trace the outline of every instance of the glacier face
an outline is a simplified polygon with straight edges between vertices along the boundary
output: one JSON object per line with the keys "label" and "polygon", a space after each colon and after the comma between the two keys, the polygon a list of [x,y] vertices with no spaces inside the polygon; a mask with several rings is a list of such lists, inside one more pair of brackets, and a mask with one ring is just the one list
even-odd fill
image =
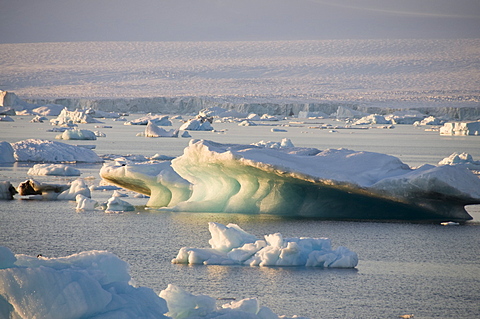
{"label": "glacier face", "polygon": [[101,177],[120,186],[151,196],[147,205],[180,212],[220,212],[254,214],[273,214],[289,217],[308,217],[328,219],[437,220],[451,220],[462,221],[472,219],[464,209],[464,205],[480,203],[480,180],[463,167],[425,165],[417,169],[411,169],[397,158],[388,155],[369,152],[359,152],[343,149],[322,151],[310,148],[293,148],[271,149],[253,145],[221,144],[203,140],[192,140],[183,155],[171,161],[158,164],[139,164],[122,166],[104,165],[100,172]]}

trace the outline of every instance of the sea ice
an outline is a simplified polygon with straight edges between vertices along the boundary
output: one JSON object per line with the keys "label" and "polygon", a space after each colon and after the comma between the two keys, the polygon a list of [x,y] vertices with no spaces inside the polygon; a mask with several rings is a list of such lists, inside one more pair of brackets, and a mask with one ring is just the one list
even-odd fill
{"label": "sea ice", "polygon": [[174,211],[198,212],[265,213],[289,216],[299,216],[332,219],[363,219],[446,220],[462,221],[472,219],[463,206],[480,202],[480,179],[462,167],[424,165],[417,169],[412,169],[395,157],[384,154],[343,149],[322,151],[311,148],[268,148],[261,146],[233,144],[221,144],[203,140],[192,140],[182,156],[176,158],[170,163],[120,166],[104,165],[99,174],[108,181],[128,189],[151,196],[148,206],[167,207]]}
{"label": "sea ice", "polygon": [[72,129],[74,130],[66,130],[61,134],[60,134],[55,137],[56,139],[71,140],[96,140],[97,138],[96,134],[92,131],[88,130]]}
{"label": "sea ice", "polygon": [[179,129],[179,130],[206,131],[212,131],[213,129],[209,121],[206,120],[202,122],[202,120],[196,119],[190,119],[182,125]]}
{"label": "sea ice", "polygon": [[63,176],[78,176],[81,174],[80,170],[70,166],[62,164],[36,164],[28,170],[27,174],[29,175],[46,176],[44,175]]}
{"label": "sea ice", "polygon": [[13,155],[5,144],[0,144],[2,155],[0,156],[0,160],[10,160],[12,155],[17,162],[36,162],[59,163],[72,163],[76,162],[91,163],[99,163],[103,161],[95,152],[89,149],[54,141],[35,139],[28,139],[11,144],[13,151]]}
{"label": "sea ice", "polygon": [[123,200],[122,200],[118,197],[112,196],[112,197],[108,199],[106,203],[106,207],[105,211],[108,212],[118,212],[131,211],[135,211],[135,207],[129,203]]}
{"label": "sea ice", "polygon": [[15,198],[13,197],[17,192],[14,186],[8,181],[1,181],[0,184],[0,200],[11,200]]}
{"label": "sea ice", "polygon": [[473,170],[480,170],[480,161],[475,161],[471,155],[465,152],[461,153],[454,152],[449,156],[441,160],[438,164],[441,165],[461,165]]}
{"label": "sea ice", "polygon": [[174,263],[219,265],[231,265],[240,264],[254,266],[305,266],[331,268],[353,268],[357,266],[358,262],[357,254],[344,247],[339,247],[332,251],[330,238],[285,238],[279,233],[266,235],[264,240],[259,240],[254,236],[246,232],[235,224],[224,225],[217,223],[209,222],[209,230],[212,237],[209,241],[211,248],[204,249],[183,247],[172,261]]}
{"label": "sea ice", "polygon": [[66,108],[64,108],[60,113],[56,119],[51,119],[50,122],[53,125],[58,125],[58,126],[71,123],[75,124],[78,123],[102,123],[91,116],[88,114],[86,110],[80,110],[70,111]]}
{"label": "sea ice", "polygon": [[475,121],[473,122],[449,122],[445,123],[440,129],[440,135],[464,136],[467,135],[480,135],[480,121]]}
{"label": "sea ice", "polygon": [[150,122],[158,126],[172,126],[172,122],[169,120],[169,116],[163,115],[157,115],[149,113],[147,115],[131,121],[127,121],[123,124],[126,125],[146,125]]}
{"label": "sea ice", "polygon": [[80,210],[85,211],[93,210],[98,206],[98,202],[88,197],[81,194],[77,194],[75,198],[76,204],[77,202],[76,210]]}
{"label": "sea ice", "polygon": [[168,131],[158,126],[149,120],[148,123],[146,127],[144,132],[142,133],[137,134],[137,136],[154,137],[178,137],[179,130],[177,129],[172,129]]}

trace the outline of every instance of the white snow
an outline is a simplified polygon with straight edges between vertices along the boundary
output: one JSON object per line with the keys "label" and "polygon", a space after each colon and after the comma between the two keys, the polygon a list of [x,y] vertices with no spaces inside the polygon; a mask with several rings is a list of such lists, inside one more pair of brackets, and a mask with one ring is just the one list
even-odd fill
{"label": "white snow", "polygon": [[[2,160],[4,160],[6,155],[8,161],[12,154],[16,162],[36,162],[59,163],[75,162],[96,163],[104,162],[94,151],[83,147],[79,147],[59,142],[36,139],[28,139],[10,144],[13,150],[13,154],[9,153],[11,152],[5,144],[2,144]],[[4,149],[8,153],[4,155],[3,154]]]}
{"label": "white snow", "polygon": [[480,121],[476,121],[474,122],[449,122],[445,123],[440,129],[440,135],[464,136],[467,135],[480,135]]}
{"label": "white snow", "polygon": [[28,170],[27,175],[35,175],[39,176],[43,175],[64,176],[78,176],[81,174],[80,170],[70,166],[61,164],[36,164]]}
{"label": "white snow", "polygon": [[55,137],[56,139],[71,140],[96,140],[97,138],[96,134],[92,131],[88,130],[73,129],[71,130],[66,130],[62,133],[58,135]]}
{"label": "white snow", "polygon": [[221,265],[231,265],[240,264],[254,266],[305,266],[331,268],[353,268],[357,266],[358,260],[357,254],[342,246],[332,251],[330,239],[324,238],[285,238],[279,233],[265,235],[264,239],[258,239],[245,231],[235,224],[224,225],[217,223],[209,222],[209,230],[212,237],[209,241],[211,248],[181,248],[176,258],[171,261],[175,263]]}

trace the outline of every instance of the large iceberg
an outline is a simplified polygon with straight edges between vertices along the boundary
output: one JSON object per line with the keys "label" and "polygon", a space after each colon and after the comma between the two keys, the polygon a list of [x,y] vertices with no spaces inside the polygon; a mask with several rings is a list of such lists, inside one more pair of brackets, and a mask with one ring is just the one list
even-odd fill
{"label": "large iceberg", "polygon": [[451,135],[456,136],[475,135],[479,135],[480,133],[480,121],[476,121],[472,122],[450,122],[444,123],[444,124],[440,129],[440,135]]}
{"label": "large iceberg", "polygon": [[280,148],[276,149],[253,145],[221,144],[204,140],[192,140],[182,156],[176,158],[169,163],[118,166],[105,164],[99,173],[104,179],[123,187],[151,196],[148,206],[168,207],[171,211],[196,212],[221,212],[255,214],[264,213],[293,217],[310,217],[326,219],[364,219],[441,221],[446,220],[463,221],[472,219],[463,206],[480,203],[480,179],[463,167],[424,165],[414,170],[395,157],[373,152],[361,152],[345,149],[331,149],[322,151],[312,148]]}
{"label": "large iceberg", "polygon": [[13,253],[9,248],[0,246],[0,318],[19,318],[72,319],[76,318],[93,319],[153,319],[170,318],[177,319],[220,318],[287,319],[287,317],[275,315],[268,307],[261,307],[256,299],[249,298],[225,304],[217,308],[215,299],[205,295],[194,295],[174,285],[170,285],[158,295],[152,289],[145,287],[136,287],[131,284],[128,264],[110,252],[94,250],[74,254],[66,257],[50,258],[39,255],[37,257]]}
{"label": "large iceberg", "polygon": [[285,238],[279,233],[267,235],[260,240],[245,231],[235,224],[224,225],[217,223],[209,222],[209,230],[212,237],[209,242],[212,248],[181,248],[176,258],[171,263],[221,265],[279,266],[299,266],[333,268],[353,268],[357,266],[358,262],[357,254],[344,247],[338,247],[335,251],[331,247],[331,241],[327,238]]}

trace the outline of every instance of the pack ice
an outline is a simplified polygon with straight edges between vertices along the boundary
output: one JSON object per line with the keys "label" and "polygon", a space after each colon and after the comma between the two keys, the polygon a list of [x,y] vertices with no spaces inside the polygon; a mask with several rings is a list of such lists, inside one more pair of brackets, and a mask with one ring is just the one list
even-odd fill
{"label": "pack ice", "polygon": [[328,219],[381,219],[388,220],[463,221],[472,219],[463,206],[480,203],[480,179],[464,167],[424,165],[414,170],[397,158],[386,154],[339,149],[320,150],[312,148],[268,148],[258,145],[221,144],[205,140],[192,140],[185,149],[183,155],[171,161],[154,164],[104,165],[99,173],[103,178],[115,184],[151,197],[147,205],[173,211],[190,212],[219,212],[257,214],[264,213],[295,217],[310,217]]}

